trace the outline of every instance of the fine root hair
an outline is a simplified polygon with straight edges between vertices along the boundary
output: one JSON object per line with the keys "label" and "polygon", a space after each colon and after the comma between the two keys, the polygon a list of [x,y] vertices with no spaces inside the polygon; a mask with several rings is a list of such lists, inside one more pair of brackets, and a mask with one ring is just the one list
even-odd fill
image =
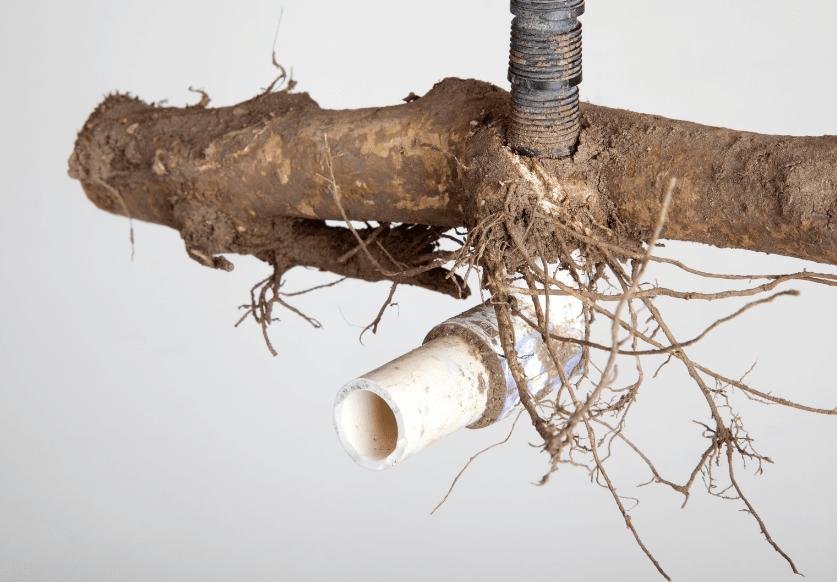
{"label": "fine root hair", "polygon": [[[796,565],[773,538],[760,514],[744,493],[733,469],[736,462],[755,465],[757,474],[773,460],[759,451],[732,402],[735,390],[756,402],[793,408],[815,414],[836,415],[837,409],[816,408],[755,389],[744,382],[744,377],[734,380],[694,361],[687,351],[714,331],[748,311],[780,298],[800,295],[797,290],[772,291],[780,284],[792,281],[836,286],[837,276],[825,273],[804,272],[772,275],[713,274],[694,269],[678,261],[653,255],[672,199],[677,195],[677,180],[672,176],[661,194],[662,204],[654,231],[640,241],[621,238],[618,216],[605,216],[576,205],[573,209],[561,204],[560,186],[538,162],[506,153],[518,173],[517,179],[499,184],[498,191],[484,202],[476,227],[471,229],[456,265],[467,270],[478,269],[484,301],[495,305],[502,346],[522,404],[541,441],[539,448],[549,456],[549,466],[538,485],[543,485],[564,465],[585,467],[593,482],[608,490],[635,541],[664,578],[671,579],[642,540],[625,501],[637,501],[621,495],[606,469],[614,440],[624,442],[650,470],[650,482],[667,486],[684,496],[684,507],[696,482],[700,480],[710,495],[738,502],[756,521],[765,540],[784,558],[794,573],[799,573]],[[698,420],[706,445],[691,471],[680,480],[663,476],[651,460],[627,435],[628,419],[646,377],[644,362],[655,356],[680,363],[705,405],[709,421]],[[685,341],[675,334],[655,301],[659,299],[711,301],[753,297],[752,301],[706,327],[703,332]],[[550,395],[531,394],[516,349],[512,317],[519,317],[540,334],[560,376]],[[672,289],[643,280],[650,264],[666,264],[703,279],[732,282],[759,282],[743,289],[734,287],[711,293]],[[581,340],[555,334],[549,320],[549,299],[568,295],[580,301],[586,334]],[[563,342],[579,344],[583,358],[569,378],[557,358]],[[609,328],[608,343],[591,340],[591,331],[598,322]],[[629,381],[620,381],[619,363],[627,357],[634,370]],[[531,302],[537,317],[534,321],[521,312],[521,302]]]}

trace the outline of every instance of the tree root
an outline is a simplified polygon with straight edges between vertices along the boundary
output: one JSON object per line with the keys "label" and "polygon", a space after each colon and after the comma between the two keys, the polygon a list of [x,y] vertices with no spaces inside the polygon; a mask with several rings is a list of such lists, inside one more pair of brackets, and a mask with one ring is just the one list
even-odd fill
{"label": "tree root", "polygon": [[[551,459],[541,484],[563,465],[585,466],[595,482],[608,489],[638,545],[667,580],[668,576],[643,542],[606,468],[614,438],[625,442],[649,467],[652,482],[666,485],[684,495],[684,506],[699,474],[711,495],[742,501],[769,543],[799,573],[791,558],[780,549],[734,476],[734,458],[761,465],[773,461],[758,452],[730,400],[736,388],[752,400],[833,416],[837,410],[811,407],[765,393],[694,362],[686,352],[710,332],[756,306],[797,291],[783,291],[754,300],[687,341],[678,340],[654,302],[657,297],[710,301],[762,295],[791,280],[837,287],[837,275],[807,272],[773,275],[711,274],[652,254],[658,237],[770,252],[837,265],[837,198],[833,186],[837,138],[762,136],[582,104],[582,128],[577,154],[562,160],[521,159],[503,145],[509,106],[509,94],[487,83],[447,79],[424,96],[393,107],[340,112],[324,110],[305,94],[289,94],[294,83],[274,59],[279,75],[265,92],[237,106],[209,110],[205,91],[199,104],[183,109],[156,107],[125,95],[110,95],[91,115],[80,132],[70,162],[70,176],[79,180],[91,201],[110,212],[175,228],[182,234],[189,256],[209,268],[233,269],[223,253],[251,254],[271,265],[274,274],[253,286],[242,321],[252,315],[274,355],[268,332],[277,303],[319,328],[320,324],[286,301],[297,293],[282,292],[285,274],[295,266],[313,267],[356,279],[393,282],[388,298],[369,328],[374,334],[398,284],[408,284],[458,297],[468,297],[467,279],[473,270],[479,274],[481,297],[495,306],[503,348],[523,406]],[[661,476],[649,458],[624,434],[627,418],[644,383],[643,359],[660,354],[681,362],[705,402],[712,422],[702,425],[709,444],[682,486]],[[528,322],[542,337],[562,378],[554,394],[531,394],[518,359],[510,320],[521,300],[533,302],[537,320]],[[549,300],[559,294],[580,299],[586,328],[582,358],[569,380],[559,364],[555,342],[570,341],[549,331]],[[760,286],[709,293],[675,290],[641,281],[650,262],[667,263],[699,277],[729,281],[760,280]],[[631,357],[636,370],[636,381],[620,384],[616,362]],[[600,322],[610,327],[610,346],[591,341],[591,328]],[[457,241],[458,249],[444,253],[438,244],[447,237]],[[452,227],[468,228],[464,242],[446,233]],[[592,350],[600,350],[607,359],[598,366]],[[559,269],[570,274],[571,286],[556,275]],[[343,221],[345,228],[326,225],[326,219]],[[639,311],[651,314],[640,329]],[[284,91],[272,92],[276,84],[288,80]],[[675,187],[673,175],[689,176]],[[725,476],[716,475],[723,457]]]}
{"label": "tree root", "polygon": [[[656,226],[644,249],[620,242],[618,220],[594,208],[587,213],[576,204],[556,204],[558,189],[546,172],[539,171],[536,161],[518,159],[508,152],[512,165],[518,169],[518,178],[484,194],[480,221],[469,233],[470,257],[483,272],[481,285],[496,308],[503,347],[524,408],[542,440],[541,449],[550,455],[551,465],[539,484],[543,485],[562,464],[584,465],[594,480],[609,490],[635,540],[663,577],[670,579],[640,537],[623,502],[605,468],[613,438],[622,440],[641,457],[652,473],[651,482],[664,484],[684,495],[684,506],[698,475],[702,475],[708,492],[716,497],[741,500],[756,520],[768,543],[785,558],[795,574],[796,565],[771,537],[761,517],[744,494],[733,473],[734,457],[759,464],[773,462],[753,448],[753,441],[730,402],[733,388],[738,388],[749,398],[825,415],[837,415],[837,410],[814,408],[757,391],[740,381],[731,380],[691,360],[685,352],[709,333],[752,308],[783,296],[798,296],[795,290],[782,291],[749,303],[729,316],[719,319],[690,341],[679,342],[654,303],[655,298],[718,300],[763,294],[788,281],[802,281],[835,286],[837,275],[806,272],[778,275],[719,275],[700,272],[675,261],[652,256],[654,244],[663,231],[670,202],[679,194],[673,179],[663,196]],[[624,434],[628,414],[641,388],[643,379],[642,359],[651,355],[666,355],[681,362],[706,402],[713,426],[704,424],[704,436],[711,442],[682,486],[661,476],[649,458]],[[532,301],[538,321],[525,320],[534,329],[539,331],[562,376],[559,388],[549,397],[540,399],[528,392],[526,374],[518,364],[511,315],[521,316],[517,301]],[[732,289],[710,294],[677,291],[642,283],[642,276],[650,262],[669,263],[697,276],[723,280],[766,279],[768,283],[745,290]],[[568,294],[582,301],[588,332],[583,340],[573,340],[549,332],[549,297]],[[570,382],[557,363],[556,342],[571,341],[584,347],[580,378]],[[617,385],[617,359],[626,356],[635,360],[637,380],[626,386]],[[598,317],[610,323],[610,346],[590,341],[590,330]],[[608,356],[596,380],[590,378],[591,347]],[[568,285],[549,272],[549,265],[569,272],[576,283]],[[726,485],[722,486],[714,472],[723,456],[726,461]],[[636,304],[650,314],[643,330],[639,329]],[[604,435],[597,436],[593,425],[604,427]],[[603,292],[598,288],[603,284],[619,291]],[[618,305],[611,311],[602,306],[614,302]],[[714,388],[707,384],[705,376],[714,379]],[[664,336],[664,342],[653,339],[658,332]]]}

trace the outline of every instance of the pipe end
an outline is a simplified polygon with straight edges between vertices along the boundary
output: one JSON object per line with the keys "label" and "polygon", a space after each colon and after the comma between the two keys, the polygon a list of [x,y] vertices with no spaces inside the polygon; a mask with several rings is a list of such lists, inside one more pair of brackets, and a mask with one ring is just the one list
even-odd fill
{"label": "pipe end", "polygon": [[377,383],[365,378],[356,378],[342,387],[336,396],[333,417],[334,426],[338,437],[347,454],[360,466],[373,470],[382,470],[390,468],[402,459],[407,443],[405,435],[403,416],[398,406],[388,393]]}

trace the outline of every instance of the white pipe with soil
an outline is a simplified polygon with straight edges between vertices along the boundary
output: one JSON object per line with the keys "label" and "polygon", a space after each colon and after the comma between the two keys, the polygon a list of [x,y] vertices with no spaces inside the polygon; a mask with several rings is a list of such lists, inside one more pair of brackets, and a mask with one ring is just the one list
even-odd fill
{"label": "white pipe with soil", "polygon": [[[482,428],[507,417],[519,403],[517,388],[506,363],[500,343],[496,316],[492,306],[480,305],[433,328],[420,347],[344,385],[337,394],[334,410],[334,424],[339,440],[350,457],[363,467],[379,470],[388,468],[463,427]],[[561,384],[560,375],[540,335],[519,317],[514,317],[515,346],[527,378],[529,391],[540,398]],[[550,332],[565,337],[582,338],[584,330],[580,302],[570,297],[553,297],[550,302]],[[580,345],[555,341],[558,357],[567,377],[572,377],[581,358]],[[532,304],[521,302],[521,313],[532,321],[537,321]]]}

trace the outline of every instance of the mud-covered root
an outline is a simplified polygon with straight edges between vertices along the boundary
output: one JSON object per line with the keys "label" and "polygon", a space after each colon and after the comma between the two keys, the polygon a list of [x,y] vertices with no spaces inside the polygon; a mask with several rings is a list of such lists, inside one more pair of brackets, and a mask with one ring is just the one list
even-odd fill
{"label": "mud-covered root", "polygon": [[282,299],[309,293],[316,290],[333,286],[347,279],[344,277],[332,282],[296,292],[288,293],[282,292],[281,289],[285,283],[283,277],[285,270],[276,266],[271,276],[259,282],[250,289],[250,303],[239,306],[246,311],[235,325],[236,328],[250,315],[261,328],[266,345],[274,357],[278,355],[271,342],[268,335],[268,325],[281,319],[273,316],[273,307],[277,304],[294,313],[305,320],[315,328],[322,328],[322,324],[314,318],[308,316]]}
{"label": "mud-covered root", "polygon": [[[643,235],[624,223],[609,200],[601,195],[596,184],[596,177],[582,161],[589,148],[584,147],[570,160],[544,160],[517,155],[495,138],[487,138],[479,147],[481,155],[469,161],[465,179],[468,189],[474,193],[475,217],[469,233],[478,262],[492,268],[495,272],[511,274],[527,263],[526,257],[544,257],[549,264],[557,264],[566,270],[575,270],[592,280],[604,266],[605,259],[595,241],[602,241],[615,249],[624,249],[635,255],[643,252]],[[519,233],[519,243],[512,241],[511,230]],[[618,259],[625,260],[627,255],[616,253]],[[578,233],[587,239],[572,236],[568,233]]]}
{"label": "mud-covered root", "polygon": [[[503,348],[523,406],[550,457],[550,467],[541,484],[563,464],[586,466],[595,482],[608,489],[639,546],[666,579],[670,579],[638,534],[625,503],[605,469],[613,439],[625,441],[651,469],[651,482],[668,485],[688,498],[698,476],[703,476],[709,494],[743,502],[771,546],[784,557],[796,574],[798,568],[767,531],[765,524],[736,481],[733,469],[734,457],[759,464],[773,462],[756,451],[739,415],[730,403],[731,390],[738,389],[749,398],[821,414],[834,415],[837,411],[810,407],[758,391],[739,380],[731,380],[689,359],[686,349],[707,337],[714,330],[751,309],[781,297],[799,295],[795,289],[766,294],[787,281],[803,281],[836,286],[837,275],[804,272],[775,275],[722,275],[700,272],[677,261],[652,256],[653,247],[665,224],[666,210],[678,192],[675,179],[659,197],[664,202],[655,228],[643,243],[643,237],[632,238],[611,207],[560,183],[535,160],[525,160],[498,147],[494,167],[517,177],[491,185],[488,177],[481,191],[480,217],[469,233],[472,259],[484,270],[481,282],[496,308]],[[681,362],[706,403],[712,423],[703,426],[710,444],[682,485],[661,476],[651,461],[625,434],[626,421],[645,379],[643,362],[647,356],[664,355]],[[519,301],[532,301],[538,319],[528,324],[540,332],[553,359],[559,342],[582,344],[585,353],[574,378],[562,375],[560,385],[549,398],[539,398],[527,390],[528,379],[518,361],[511,316],[526,317],[517,307]],[[753,296],[757,298],[726,317],[718,319],[697,336],[683,342],[678,339],[653,301],[658,295],[685,300],[714,300]],[[641,283],[645,268],[652,262],[668,263],[699,277],[736,281],[748,279],[760,282],[747,288],[704,293]],[[540,301],[567,294],[581,301],[586,328],[585,339],[562,337],[551,330],[547,309],[543,309]],[[636,380],[620,385],[616,361],[627,356],[634,362]],[[591,327],[598,322],[611,327],[609,346],[591,341]],[[724,465],[726,486],[719,485],[717,467]],[[594,365],[593,351],[607,357],[601,367]],[[556,273],[563,269],[573,283]]]}

